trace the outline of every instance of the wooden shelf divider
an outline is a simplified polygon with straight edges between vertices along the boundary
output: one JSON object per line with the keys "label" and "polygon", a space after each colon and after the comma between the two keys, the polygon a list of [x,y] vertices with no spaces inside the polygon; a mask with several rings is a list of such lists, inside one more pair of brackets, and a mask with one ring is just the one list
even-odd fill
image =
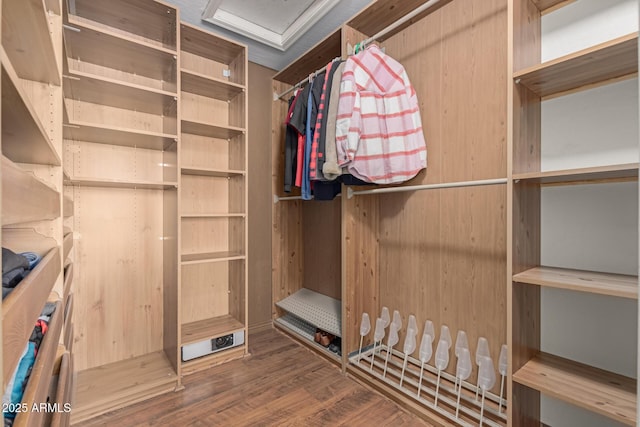
{"label": "wooden shelf divider", "polygon": [[81,186],[93,187],[116,188],[144,189],[161,190],[173,189],[177,187],[177,182],[163,182],[141,181],[133,181],[114,179],[100,179],[88,177],[82,177],[72,176],[69,181],[66,182],[65,185]]}
{"label": "wooden shelf divider", "polygon": [[[26,387],[23,395],[22,402],[27,404],[30,410],[34,404],[46,403],[57,353],[58,345],[64,321],[64,316],[62,302],[58,301],[56,304],[56,308],[50,319],[47,332],[42,341]],[[43,425],[44,417],[46,413],[43,411],[29,411],[17,413],[14,423],[15,427]],[[32,330],[35,325],[35,319],[31,328]]]}
{"label": "wooden shelf divider", "polygon": [[197,175],[215,177],[226,177],[241,176],[245,175],[245,172],[240,170],[225,170],[221,169],[199,168],[185,168],[181,168],[181,173],[185,175]]}
{"label": "wooden shelf divider", "polygon": [[202,263],[231,261],[238,260],[242,260],[246,258],[246,256],[239,252],[211,252],[207,253],[182,254],[181,259],[182,265],[198,264]]}
{"label": "wooden shelf divider", "polygon": [[29,172],[25,171],[2,155],[2,184],[3,188],[2,197],[2,220],[3,226],[43,220],[52,220],[60,216],[60,210],[59,193]]}
{"label": "wooden shelf divider", "polygon": [[595,272],[542,266],[530,269],[513,276],[514,282],[569,290],[634,299],[638,299],[638,277],[634,276]]}
{"label": "wooden shelf divider", "polygon": [[207,97],[223,100],[229,100],[241,93],[245,91],[245,86],[209,76],[187,69],[181,69],[181,90],[187,92]]}
{"label": "wooden shelf divider", "polygon": [[13,161],[23,163],[47,164],[47,165],[61,166],[61,159],[56,151],[50,138],[25,91],[18,75],[7,58],[4,49],[0,49],[0,57],[2,64],[2,153]]}
{"label": "wooden shelf divider", "polygon": [[211,123],[199,122],[201,121],[188,120],[182,119],[182,132],[184,133],[208,137],[223,139],[230,139],[244,133],[246,129],[232,126],[218,125]]}
{"label": "wooden shelf divider", "polygon": [[538,391],[549,396],[605,416],[626,425],[635,425],[636,419],[636,380],[553,355],[545,353],[541,353],[527,362],[522,368],[513,374],[513,381]]}
{"label": "wooden shelf divider", "polygon": [[74,239],[72,238],[74,237],[72,232],[70,232],[65,235],[63,239],[63,261],[67,259],[68,258],[72,248],[73,248]]}
{"label": "wooden shelf divider", "polygon": [[2,44],[4,49],[17,73],[21,78],[60,86],[60,71],[52,39],[49,30],[49,24],[44,2],[40,0],[24,0],[22,1],[8,1],[2,5]]}
{"label": "wooden shelf divider", "polygon": [[580,88],[587,87],[632,74],[638,72],[638,33],[636,32],[562,57],[515,72],[513,77],[516,82],[525,86],[538,95],[545,97]]}
{"label": "wooden shelf divider", "polygon": [[3,354],[3,388],[6,388],[6,383],[11,377],[20,359],[21,351],[31,334],[36,322],[61,270],[60,247],[55,247],[46,254],[39,263],[16,287],[2,302]]}
{"label": "wooden shelf divider", "polygon": [[177,140],[177,135],[155,132],[145,131],[114,126],[83,122],[69,120],[64,129],[64,139],[115,145],[160,150],[165,150]]}

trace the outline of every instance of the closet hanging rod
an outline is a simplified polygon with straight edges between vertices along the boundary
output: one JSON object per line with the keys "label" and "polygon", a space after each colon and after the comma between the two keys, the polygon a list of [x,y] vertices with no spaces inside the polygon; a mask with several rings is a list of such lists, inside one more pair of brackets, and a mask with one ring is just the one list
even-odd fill
{"label": "closet hanging rod", "polygon": [[[301,196],[289,196],[281,197],[275,194],[273,196],[273,203],[276,204],[281,201],[301,200],[303,200]],[[340,197],[342,195],[337,193],[336,197]],[[313,200],[313,195],[312,198]]]}
{"label": "closet hanging rod", "polygon": [[[418,7],[393,23],[383,29],[371,37],[368,38],[359,44],[363,47],[389,33],[414,18],[414,17],[440,3],[446,4],[453,0],[430,0]],[[279,94],[274,93],[273,101],[275,101],[279,99],[293,91],[300,86],[309,79],[305,78],[294,85],[290,88]],[[326,66],[325,66],[311,74],[318,74],[326,70]]]}
{"label": "closet hanging rod", "polygon": [[[303,84],[309,80],[309,76],[300,81],[290,88],[279,94],[274,93],[273,101],[274,100],[275,101],[282,98],[284,96],[298,88],[302,86],[302,84]],[[327,66],[328,65],[326,65],[321,68],[317,70],[313,73],[310,73],[310,77],[312,74],[317,76],[319,74],[326,70]],[[339,59],[341,57],[336,57],[331,61]]]}
{"label": "closet hanging rod", "polygon": [[505,184],[507,183],[507,178],[496,178],[498,179],[478,180],[472,181],[454,182],[435,184],[420,185],[379,188],[370,190],[354,191],[349,187],[347,190],[347,196],[350,200],[353,196],[360,195],[365,195],[391,193],[425,190],[450,188],[482,186]]}

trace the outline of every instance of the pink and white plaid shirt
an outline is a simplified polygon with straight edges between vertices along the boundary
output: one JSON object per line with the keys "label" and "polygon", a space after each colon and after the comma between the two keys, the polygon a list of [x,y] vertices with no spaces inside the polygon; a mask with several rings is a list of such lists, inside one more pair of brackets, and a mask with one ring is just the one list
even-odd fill
{"label": "pink and white plaid shirt", "polygon": [[426,145],[423,133],[417,96],[402,65],[382,52],[377,46],[371,45],[362,52],[347,59],[342,76],[336,126],[336,144],[339,165],[346,168],[354,176],[368,182],[383,184],[403,182],[415,176],[418,172],[426,167]]}

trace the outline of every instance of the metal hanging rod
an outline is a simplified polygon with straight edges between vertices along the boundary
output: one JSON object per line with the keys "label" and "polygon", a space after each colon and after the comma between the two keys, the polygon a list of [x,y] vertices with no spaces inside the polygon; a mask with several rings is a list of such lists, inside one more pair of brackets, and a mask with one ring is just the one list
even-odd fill
{"label": "metal hanging rod", "polygon": [[[273,196],[273,203],[276,204],[281,201],[301,200],[303,200],[301,196],[291,196],[281,197],[275,194]],[[342,195],[337,193],[336,197],[340,197]],[[313,200],[313,195],[312,198]]]}
{"label": "metal hanging rod", "polygon": [[500,178],[496,179],[456,182],[423,185],[405,186],[379,188],[370,190],[354,191],[349,187],[347,190],[347,196],[350,200],[353,196],[362,195],[381,194],[425,190],[449,188],[483,186],[504,184],[508,183],[506,178]]}
{"label": "metal hanging rod", "polygon": [[[279,94],[274,93],[273,101],[274,100],[275,101],[282,98],[284,96],[298,88],[302,86],[305,82],[309,81],[309,77],[308,77],[304,79],[303,79],[290,88]],[[309,75],[313,74],[317,76],[319,74],[326,70],[327,66],[326,64],[325,66],[317,70]],[[335,57],[334,60],[338,59],[340,57]]]}

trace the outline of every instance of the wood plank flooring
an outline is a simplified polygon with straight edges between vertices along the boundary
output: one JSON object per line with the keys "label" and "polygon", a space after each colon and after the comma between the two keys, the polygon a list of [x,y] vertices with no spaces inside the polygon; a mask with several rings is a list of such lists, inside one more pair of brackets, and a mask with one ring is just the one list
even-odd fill
{"label": "wood plank flooring", "polygon": [[339,369],[283,334],[274,330],[268,330],[250,336],[250,357],[231,362],[184,378],[185,389],[176,393],[170,393],[75,425],[80,427],[95,426],[143,427],[148,426],[293,426],[429,426],[424,421],[406,412],[384,397],[341,375]]}

